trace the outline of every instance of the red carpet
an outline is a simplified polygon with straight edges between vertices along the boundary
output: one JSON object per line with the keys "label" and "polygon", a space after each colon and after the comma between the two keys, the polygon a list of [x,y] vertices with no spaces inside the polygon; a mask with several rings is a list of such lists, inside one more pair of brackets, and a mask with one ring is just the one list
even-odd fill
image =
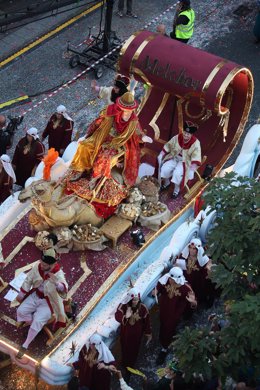
{"label": "red carpet", "polygon": [[[80,264],[80,260],[85,259],[87,266],[91,272],[75,292],[72,297],[78,304],[78,312],[80,312],[116,268],[123,262],[128,262],[139,249],[133,243],[128,231],[121,236],[118,242],[118,247],[116,251],[110,247],[101,252],[97,252],[89,250],[82,252],[74,252],[60,255],[60,262],[65,273],[70,290],[73,286],[84,273]],[[1,272],[1,276],[6,282],[10,282],[14,278],[16,269],[23,267],[39,259],[42,253],[35,247],[34,243],[26,243],[19,252],[5,268]],[[30,229],[27,213],[16,225],[2,240],[3,255],[5,259],[16,247],[25,236],[34,237],[36,233]],[[6,319],[0,318],[0,335],[18,345],[21,345],[26,336],[28,328],[18,329]],[[44,345],[47,340],[47,336],[43,332],[33,342],[30,347],[31,354],[35,357],[42,357],[50,350]],[[0,295],[0,312],[12,319],[16,321],[16,307],[10,309],[10,302],[3,298],[9,289],[8,286]],[[162,201],[167,202],[171,211],[178,211],[183,203],[183,197],[176,200],[169,200],[169,194],[166,192],[162,194]],[[146,228],[142,228],[145,235],[154,234]]]}

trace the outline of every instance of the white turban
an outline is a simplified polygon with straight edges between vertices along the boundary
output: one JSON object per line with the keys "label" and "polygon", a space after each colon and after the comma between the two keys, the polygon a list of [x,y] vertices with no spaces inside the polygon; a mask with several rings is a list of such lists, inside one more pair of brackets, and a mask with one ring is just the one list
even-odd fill
{"label": "white turban", "polygon": [[131,301],[134,297],[138,297],[140,301],[140,292],[135,288],[133,288],[129,290],[126,295],[122,300],[121,302],[122,304],[126,304]]}
{"label": "white turban", "polygon": [[70,121],[73,121],[71,117],[68,115],[66,107],[63,105],[59,105],[56,110],[57,113],[62,114],[64,118]]}
{"label": "white turban", "polygon": [[94,344],[98,352],[98,361],[102,361],[105,363],[109,363],[115,361],[115,359],[111,352],[104,342],[102,340],[101,336],[97,334],[93,334],[89,339],[88,347],[90,343],[91,344]]}
{"label": "white turban", "polygon": [[183,249],[182,254],[182,255],[186,260],[189,256],[189,247],[190,245],[194,245],[196,247],[197,251],[197,256],[198,262],[201,267],[205,266],[205,264],[207,264],[209,260],[209,257],[206,255],[204,255],[204,248],[203,248],[201,240],[197,238],[195,238],[190,241],[190,243]]}
{"label": "white turban", "polygon": [[2,154],[0,158],[1,162],[6,173],[12,178],[14,183],[16,182],[16,176],[12,166],[10,157],[6,154]]}
{"label": "white turban", "polygon": [[183,272],[181,268],[177,267],[172,267],[171,270],[160,278],[159,281],[162,285],[165,285],[168,281],[169,278],[173,279],[176,283],[180,285],[184,285],[187,282],[183,274]]}
{"label": "white turban", "polygon": [[37,128],[33,127],[32,127],[28,129],[26,133],[34,138],[34,140],[39,139],[38,132]]}

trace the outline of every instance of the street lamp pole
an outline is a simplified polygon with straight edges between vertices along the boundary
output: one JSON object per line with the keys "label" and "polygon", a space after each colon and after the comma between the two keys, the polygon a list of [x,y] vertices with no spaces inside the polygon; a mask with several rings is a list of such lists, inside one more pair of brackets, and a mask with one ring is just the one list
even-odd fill
{"label": "street lamp pole", "polygon": [[112,21],[114,0],[107,0],[106,3],[106,8],[105,23],[104,32],[103,51],[104,53],[108,53],[110,48],[111,27]]}

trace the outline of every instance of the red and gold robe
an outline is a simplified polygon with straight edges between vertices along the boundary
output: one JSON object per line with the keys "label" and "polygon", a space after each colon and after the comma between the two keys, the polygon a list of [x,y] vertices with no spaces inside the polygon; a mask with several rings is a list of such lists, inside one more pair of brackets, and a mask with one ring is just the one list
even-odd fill
{"label": "red and gold robe", "polygon": [[[77,370],[79,370],[79,386],[81,387],[85,386],[92,390],[110,390],[111,373],[105,369],[98,369],[98,364],[103,362],[97,360],[98,355],[97,351],[93,354],[90,348],[88,350],[85,344],[80,351],[78,361],[73,363],[73,367]],[[109,364],[113,364],[116,362],[109,362]]]}
{"label": "red and gold robe", "polygon": [[122,111],[118,109],[116,104],[112,104],[102,111],[100,115],[89,127],[87,134],[88,138],[80,143],[71,165],[72,169],[82,172],[86,170],[93,169],[93,177],[110,177],[111,171],[111,158],[123,150],[124,153],[123,160],[123,178],[126,185],[131,186],[135,184],[140,163],[140,156],[141,128],[136,114],[133,111],[130,118],[127,122],[122,119]]}
{"label": "red and gold robe", "polygon": [[115,314],[115,319],[121,324],[120,331],[120,339],[122,355],[122,365],[125,367],[134,367],[135,363],[137,359],[140,346],[143,335],[150,335],[151,333],[150,317],[149,312],[145,305],[141,303],[135,312],[133,307],[134,314],[130,318],[126,318],[125,314],[127,310],[128,304],[121,304],[119,305]]}
{"label": "red and gold robe", "polygon": [[183,314],[187,308],[190,304],[186,298],[192,290],[190,286],[186,284],[182,285],[177,284],[171,285],[169,281],[164,285],[158,282],[157,287],[159,298],[160,324],[159,339],[161,344],[163,348],[168,348],[168,347],[172,341],[172,337],[175,335],[176,327],[180,321]]}
{"label": "red and gold robe", "polygon": [[64,151],[71,141],[71,140],[73,129],[74,122],[66,119],[67,118],[63,118],[62,122],[58,124],[58,125],[55,129],[55,118],[56,120],[55,114],[51,116],[51,117],[42,135],[43,139],[48,138],[49,149],[53,148],[61,155],[63,150]]}
{"label": "red and gold robe", "polygon": [[13,183],[13,179],[8,175],[4,169],[3,167],[2,170],[0,173],[0,204],[2,203],[11,195]]}
{"label": "red and gold robe", "polygon": [[16,184],[23,186],[28,178],[31,177],[34,172],[33,171],[41,161],[44,155],[45,150],[43,144],[38,140],[33,140],[29,151],[27,150],[28,144],[26,136],[25,135],[18,143],[16,147],[12,162],[16,176]]}
{"label": "red and gold robe", "polygon": [[182,255],[180,258],[184,259],[186,263],[186,270],[183,271],[185,278],[191,286],[195,294],[195,295],[199,302],[207,302],[213,300],[217,292],[215,284],[211,280],[209,276],[209,272],[205,264],[204,266],[200,266],[197,257],[194,261],[191,257],[185,258]]}

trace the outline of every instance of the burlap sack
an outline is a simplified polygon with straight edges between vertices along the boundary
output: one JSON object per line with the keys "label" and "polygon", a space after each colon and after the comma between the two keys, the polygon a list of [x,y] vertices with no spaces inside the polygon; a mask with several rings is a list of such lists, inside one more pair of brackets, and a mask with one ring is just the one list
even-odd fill
{"label": "burlap sack", "polygon": [[93,227],[89,224],[89,225],[76,226],[76,224],[72,230],[72,233],[73,251],[83,251],[88,249],[96,251],[101,251],[107,248],[106,247],[106,246],[102,244],[107,240],[101,232],[97,228]]}
{"label": "burlap sack", "polygon": [[48,241],[47,238],[47,236],[51,233],[48,231],[45,230],[38,232],[35,237],[35,246],[42,251],[46,249],[46,245]]}
{"label": "burlap sack", "polygon": [[103,235],[97,240],[93,241],[89,241],[85,240],[86,241],[80,241],[74,238],[73,237],[72,243],[73,241],[73,251],[83,251],[88,249],[90,250],[97,251],[101,251],[107,248],[108,247],[102,244],[107,241],[108,241]]}
{"label": "burlap sack", "polygon": [[[141,225],[142,226],[147,227],[152,230],[155,231],[156,231],[160,228],[161,224],[164,224],[168,222],[171,216],[171,212],[170,211],[166,205],[164,205],[165,207],[165,211],[150,216],[146,216],[141,213],[141,214],[138,219],[138,221]],[[163,204],[159,202],[161,206]]]}
{"label": "burlap sack", "polygon": [[141,181],[138,185],[139,190],[140,190],[145,198],[145,202],[158,202],[159,198],[159,193],[160,187],[157,179],[151,176],[144,176],[141,180]]}
{"label": "burlap sack", "polygon": [[141,211],[141,207],[138,205],[128,203],[130,204],[121,204],[118,209],[117,214],[119,216],[125,219],[127,219],[131,221],[136,222],[137,219],[140,215]]}
{"label": "burlap sack", "polygon": [[71,230],[67,227],[59,227],[54,229],[53,228],[53,233],[57,235],[58,241],[55,247],[57,253],[67,253],[71,250],[72,250],[73,243],[72,242],[72,234]]}

